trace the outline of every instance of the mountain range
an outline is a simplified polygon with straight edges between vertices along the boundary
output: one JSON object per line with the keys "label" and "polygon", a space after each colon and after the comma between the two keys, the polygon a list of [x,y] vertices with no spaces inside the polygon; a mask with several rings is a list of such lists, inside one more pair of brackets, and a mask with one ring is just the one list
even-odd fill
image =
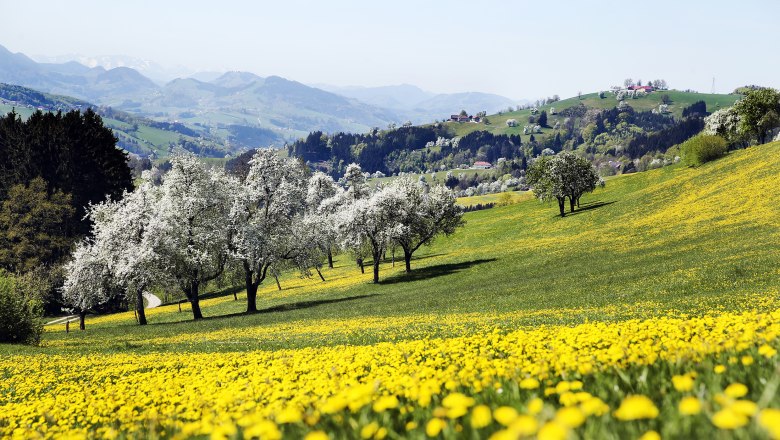
{"label": "mountain range", "polygon": [[165,70],[155,63],[129,57],[92,57],[74,56],[75,60],[68,61],[66,57],[45,58],[48,62],[38,62],[21,53],[13,53],[0,45],[0,82],[20,85],[48,93],[69,96],[161,121],[177,122],[202,128],[207,127],[215,134],[228,140],[237,133],[257,132],[263,135],[248,137],[266,143],[280,144],[318,130],[329,132],[343,131],[364,132],[372,128],[405,122],[422,123],[443,119],[464,109],[470,113],[481,111],[494,112],[518,103],[508,98],[484,93],[433,94],[412,85],[377,87],[340,87],[321,85],[315,87],[276,76],[261,77],[249,72],[203,72],[165,82]]}

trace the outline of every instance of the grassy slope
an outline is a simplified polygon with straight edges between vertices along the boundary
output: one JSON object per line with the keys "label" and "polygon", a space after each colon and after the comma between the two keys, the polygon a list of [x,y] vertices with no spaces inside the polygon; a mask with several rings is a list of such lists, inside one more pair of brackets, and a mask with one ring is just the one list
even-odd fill
{"label": "grassy slope", "polygon": [[[650,93],[646,97],[626,100],[627,104],[640,111],[647,111],[657,107],[661,104],[663,95],[668,95],[671,99],[670,110],[673,116],[680,117],[684,108],[700,100],[706,101],[708,111],[714,111],[721,108],[731,106],[738,99],[738,95],[692,93],[670,90]],[[487,115],[491,125],[468,123],[447,122],[447,126],[451,126],[457,136],[461,136],[477,130],[486,130],[496,134],[517,134],[522,136],[523,142],[528,142],[531,135],[523,135],[523,126],[528,125],[528,118],[531,114],[529,109],[504,113],[500,115]],[[558,115],[549,115],[551,107],[558,112],[581,103],[590,108],[608,109],[617,106],[617,101],[612,93],[607,93],[605,99],[600,99],[596,93],[582,95],[580,99],[575,97],[562,100],[539,108],[548,112],[548,127],[553,127],[556,121],[563,123],[564,118]],[[505,122],[509,119],[516,119],[518,124],[516,127],[507,127]],[[543,134],[551,133],[553,128],[543,129]]]}
{"label": "grassy slope", "polygon": [[[135,327],[131,313],[89,319],[87,332],[64,334],[60,326],[45,335],[44,348],[0,347],[0,352],[43,350],[50,353],[71,350],[179,350],[210,351],[368,343],[431,334],[454,335],[486,322],[502,327],[649,317],[673,311],[696,314],[777,306],[780,259],[776,246],[780,237],[780,198],[774,190],[780,168],[780,142],[733,153],[722,159],[695,169],[676,166],[611,179],[606,188],[585,197],[582,211],[565,218],[555,217],[555,207],[528,200],[510,206],[466,214],[467,227],[420,253],[413,262],[414,274],[404,277],[399,266],[382,265],[382,285],[369,284],[370,274],[361,275],[348,257],[340,256],[335,270],[323,270],[328,282],[288,275],[281,281],[285,290],[277,291],[272,279],[259,294],[259,308],[278,308],[255,316],[236,316],[193,323],[187,305],[180,314],[173,305],[149,311],[150,326]],[[206,317],[241,312],[245,306],[240,292],[238,303],[228,296],[203,301]],[[770,304],[753,302],[755,293],[776,299]],[[159,324],[183,320],[181,324]]]}

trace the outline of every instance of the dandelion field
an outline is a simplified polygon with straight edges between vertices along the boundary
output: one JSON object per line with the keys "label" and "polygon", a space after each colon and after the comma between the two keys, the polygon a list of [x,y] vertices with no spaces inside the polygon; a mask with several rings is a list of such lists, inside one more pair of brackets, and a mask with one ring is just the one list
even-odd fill
{"label": "dandelion field", "polygon": [[323,271],[327,282],[285,275],[280,292],[271,280],[259,294],[260,314],[242,315],[244,296],[227,294],[202,301],[205,320],[192,323],[186,306],[181,314],[175,304],[148,311],[149,327],[135,326],[132,313],[89,318],[86,331],[66,334],[60,326],[48,328],[41,347],[0,347],[0,436],[16,438],[52,437],[159,438],[530,438],[780,438],[780,251],[780,196],[773,194],[780,168],[780,143],[735,152],[723,159],[695,169],[676,166],[614,179],[583,201],[583,210],[560,220],[552,207],[532,201],[466,214],[467,226],[452,237],[440,240],[413,260],[413,274],[404,275],[401,264],[382,264],[382,283],[373,286],[345,255],[337,259],[336,269]]}

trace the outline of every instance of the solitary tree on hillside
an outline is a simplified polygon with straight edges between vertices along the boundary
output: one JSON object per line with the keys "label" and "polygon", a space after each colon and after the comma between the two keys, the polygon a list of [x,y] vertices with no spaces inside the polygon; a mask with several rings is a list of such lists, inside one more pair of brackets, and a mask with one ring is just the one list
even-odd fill
{"label": "solitary tree on hillside", "polygon": [[759,144],[765,143],[767,136],[772,130],[780,125],[780,94],[777,90],[769,88],[760,89],[748,91],[746,96],[735,104],[734,108],[740,120],[739,129],[740,133],[756,139]]}
{"label": "solitary tree on hillside", "polygon": [[528,170],[527,180],[537,198],[544,201],[557,200],[561,217],[565,216],[565,201],[569,197],[571,213],[584,193],[593,191],[601,181],[593,166],[585,159],[577,156],[570,152],[562,152],[557,155],[538,158]]}

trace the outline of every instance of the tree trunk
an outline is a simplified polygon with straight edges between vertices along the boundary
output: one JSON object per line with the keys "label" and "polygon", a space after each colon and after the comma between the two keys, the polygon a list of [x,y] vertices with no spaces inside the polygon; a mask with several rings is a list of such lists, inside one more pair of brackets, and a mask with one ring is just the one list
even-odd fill
{"label": "tree trunk", "polygon": [[576,201],[576,199],[571,197],[570,198],[570,212],[574,212]]}
{"label": "tree trunk", "polygon": [[379,282],[379,268],[381,257],[381,252],[374,252],[373,259],[373,282],[376,284],[380,283]]}
{"label": "tree trunk", "polygon": [[282,289],[282,288],[279,281],[278,277],[275,273],[274,275],[275,281],[277,285],[279,291],[283,290]]}
{"label": "tree trunk", "polygon": [[194,320],[204,319],[199,305],[199,282],[195,281],[191,283],[190,288],[187,294],[188,300],[190,301]]}
{"label": "tree trunk", "polygon": [[360,269],[363,274],[365,273],[364,269],[363,260],[362,258],[357,258],[357,263]]}
{"label": "tree trunk", "polygon": [[333,258],[332,251],[329,247],[327,254],[328,266],[328,268],[333,269]]}
{"label": "tree trunk", "polygon": [[86,311],[80,311],[79,316],[79,327],[81,331],[84,331],[85,329],[85,323]]}
{"label": "tree trunk", "polygon": [[404,251],[405,269],[407,273],[411,273],[411,264],[410,266],[412,256],[412,252],[410,252],[405,249]]}
{"label": "tree trunk", "polygon": [[395,267],[395,248],[393,248],[392,251],[392,267]]}
{"label": "tree trunk", "polygon": [[199,304],[199,300],[200,299],[196,298],[191,300],[190,301],[193,313],[194,320],[198,320],[203,319],[203,317]]}
{"label": "tree trunk", "polygon": [[326,281],[321,272],[319,268],[317,267],[315,267],[316,270],[319,276],[324,283]]}
{"label": "tree trunk", "polygon": [[138,320],[139,325],[146,325],[147,323],[144,306],[143,295],[143,289],[137,289],[136,294],[136,309]]}
{"label": "tree trunk", "polygon": [[560,211],[560,216],[563,217],[565,216],[565,198],[558,198],[559,209]]}
{"label": "tree trunk", "polygon": [[234,301],[238,301],[237,295],[237,291],[234,291],[233,293],[234,297]]}
{"label": "tree trunk", "polygon": [[247,295],[247,313],[252,313],[257,312],[256,298],[257,296],[258,285],[251,282],[246,285]]}

